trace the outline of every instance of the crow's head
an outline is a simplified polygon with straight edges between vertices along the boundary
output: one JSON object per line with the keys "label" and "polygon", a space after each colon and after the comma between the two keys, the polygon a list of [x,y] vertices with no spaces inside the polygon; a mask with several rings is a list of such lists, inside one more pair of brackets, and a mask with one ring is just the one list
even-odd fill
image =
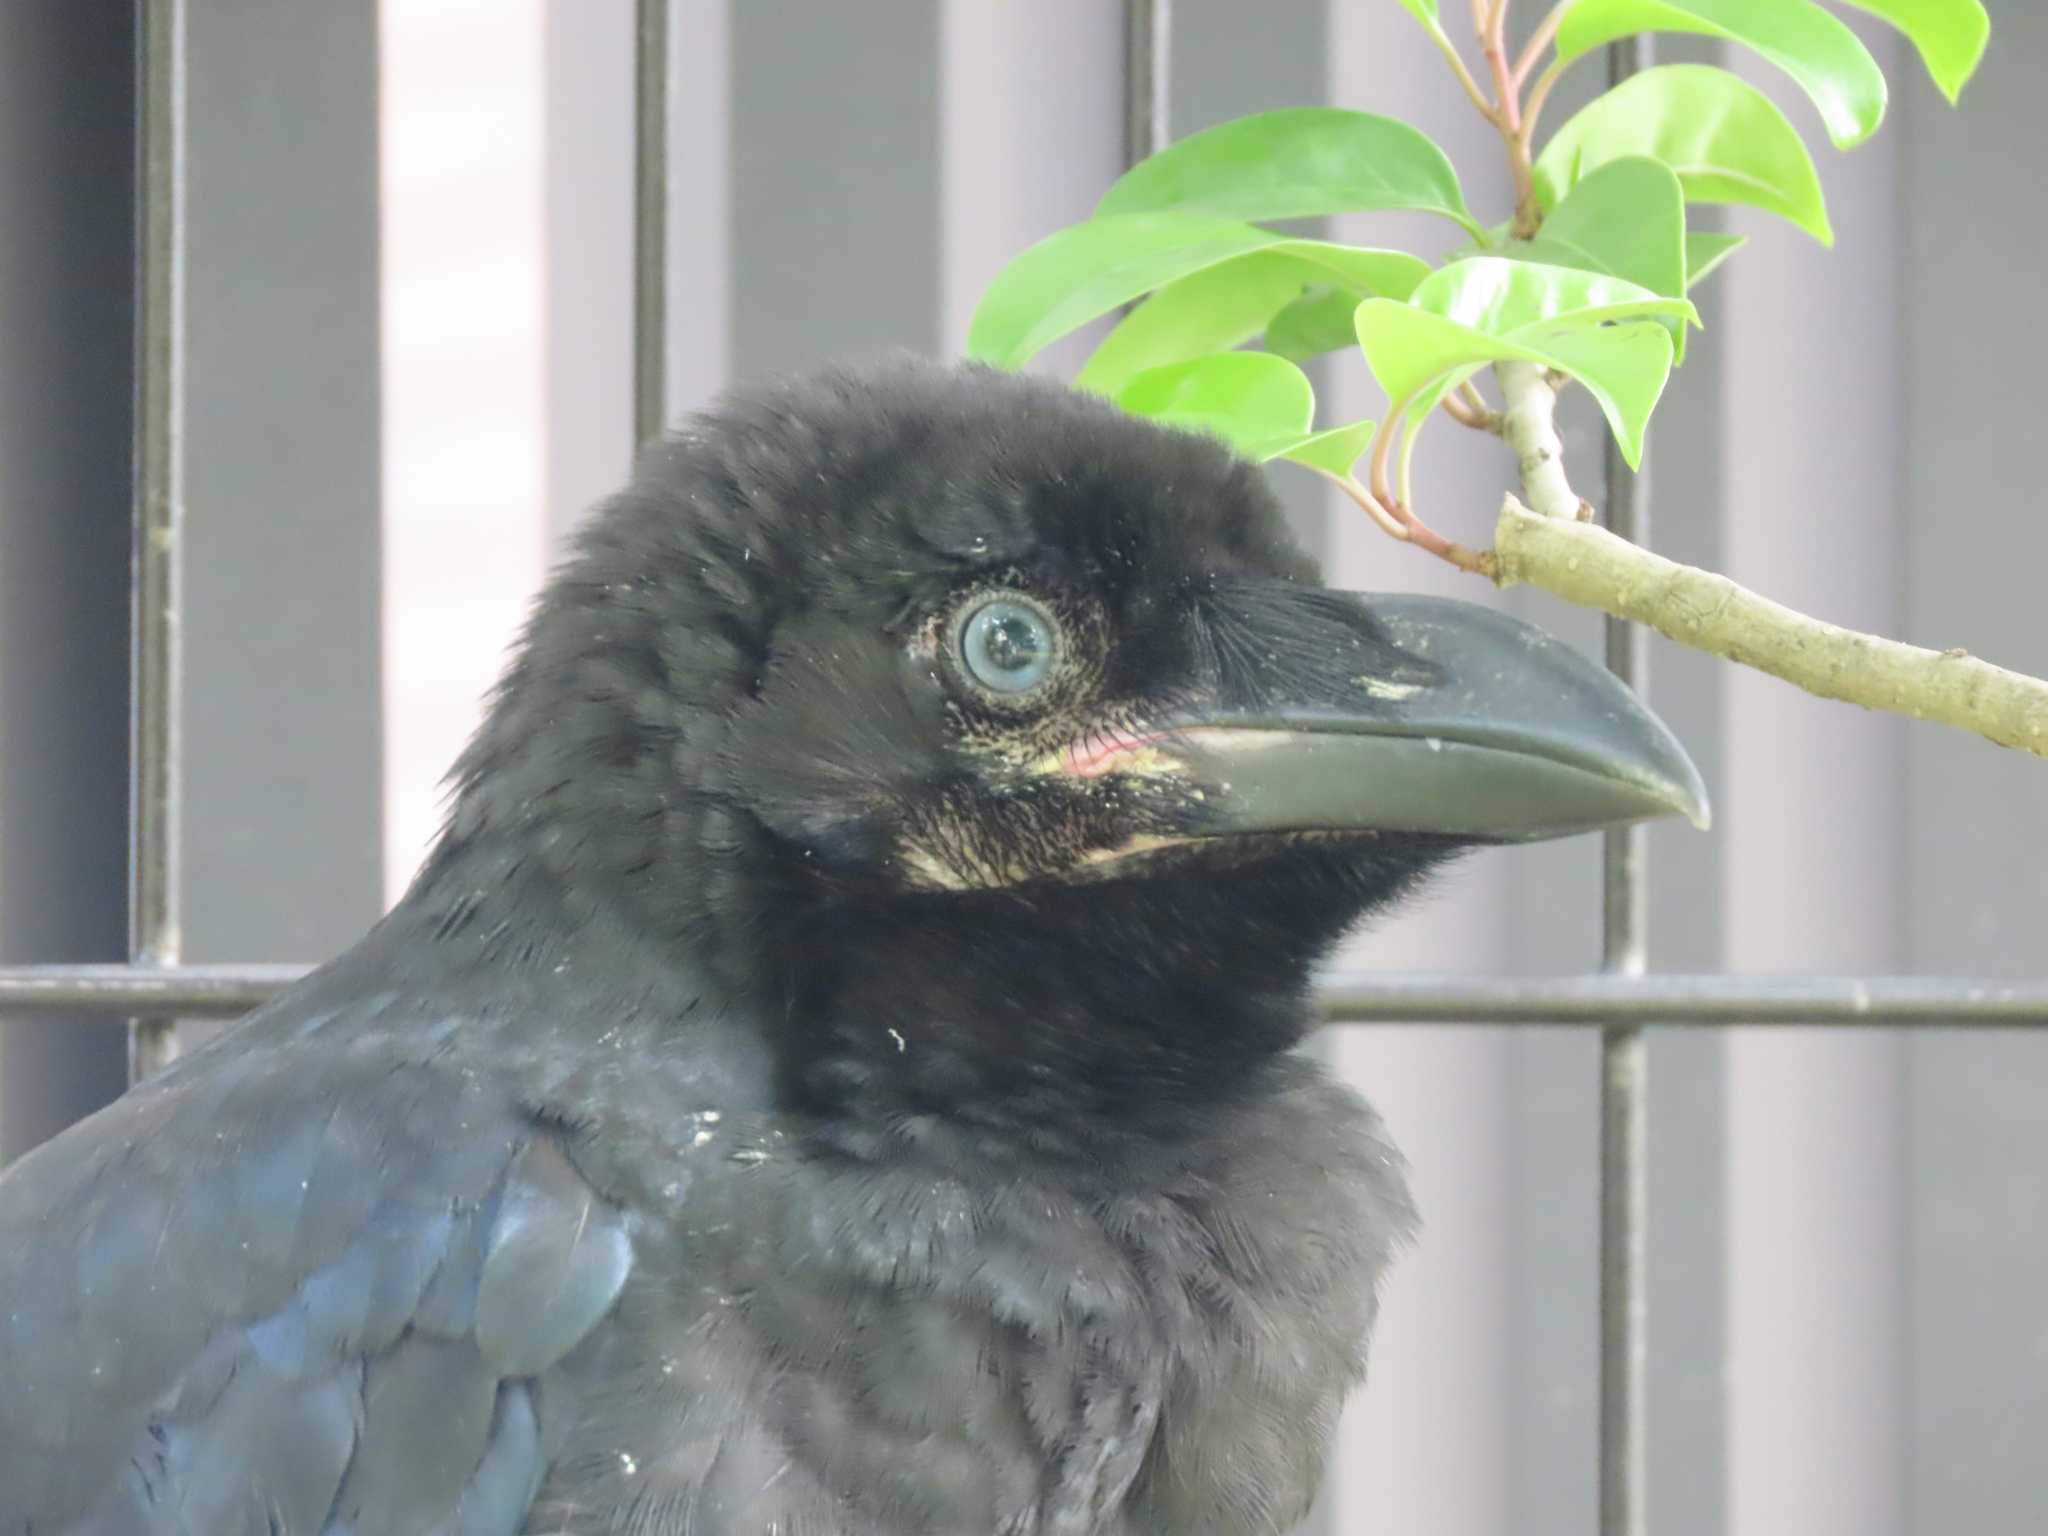
{"label": "crow's head", "polygon": [[[846,1011],[859,976],[906,1004],[898,1036],[934,1010],[982,1017],[999,1001],[1033,1009],[1034,1031],[1084,993],[1123,1016],[1243,995],[1297,997],[1308,963],[1347,926],[1462,845],[1560,834],[1703,805],[1698,777],[1670,735],[1603,672],[1539,632],[1474,605],[1328,591],[1289,534],[1260,472],[1211,440],[1160,429],[1056,385],[988,372],[907,364],[823,376],[740,398],[645,453],[632,487],[598,514],[543,603],[490,722],[465,760],[450,845],[511,824],[582,902],[617,901],[706,964]],[[965,968],[1004,995],[967,1002]]]}

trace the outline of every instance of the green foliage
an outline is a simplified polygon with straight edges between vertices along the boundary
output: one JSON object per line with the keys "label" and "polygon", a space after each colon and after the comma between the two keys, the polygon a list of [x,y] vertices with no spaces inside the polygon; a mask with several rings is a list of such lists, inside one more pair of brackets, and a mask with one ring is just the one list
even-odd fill
{"label": "green foliage", "polygon": [[[1168,302],[1116,345],[1142,359],[1136,368],[1173,360],[1155,349],[1199,342],[1205,332],[1232,326],[1195,315],[1198,305],[1165,291],[1185,279],[1227,265],[1232,269],[1195,291],[1200,303],[1225,303],[1234,313],[1278,290],[1273,309],[1312,281],[1335,282],[1361,293],[1405,296],[1427,272],[1429,264],[1414,256],[1297,238],[1203,212],[1173,211],[1100,216],[1052,235],[1013,259],[985,293],[969,328],[969,352],[998,366],[1015,367],[1058,338],[1149,292]],[[1265,310],[1237,339],[1256,332],[1272,309]],[[1271,288],[1276,271],[1291,278],[1292,287]],[[1250,263],[1239,260],[1256,252],[1268,260]]]}
{"label": "green foliage", "polygon": [[1334,107],[1283,109],[1226,123],[1175,143],[1133,168],[1114,184],[1099,203],[1095,217],[1185,209],[1249,220],[1313,217],[1356,211],[1416,210],[1439,214],[1479,233],[1450,162],[1441,149],[1419,131],[1396,120]]}
{"label": "green foliage", "polygon": [[1595,168],[1624,157],[1649,156],[1675,172],[1689,202],[1750,204],[1783,217],[1827,245],[1833,241],[1815,166],[1800,137],[1782,111],[1760,91],[1726,70],[1702,65],[1668,65],[1646,70],[1601,95],[1558,129],[1534,165],[1535,189],[1541,207],[1550,208]]}
{"label": "green foliage", "polygon": [[1881,17],[1904,33],[1915,46],[1934,81],[1953,104],[1980,61],[1988,41],[1990,21],[1981,0],[1837,0],[1841,4]]}
{"label": "green foliage", "polygon": [[1651,410],[1662,392],[1673,356],[1672,337],[1657,319],[1697,320],[1696,312],[1686,299],[1665,297],[1621,278],[1505,257],[1478,257],[1457,261],[1431,275],[1405,303],[1370,299],[1359,305],[1354,322],[1367,363],[1397,411],[1407,413],[1411,437],[1446,394],[1486,366],[1502,361],[1532,363],[1572,375],[1595,396],[1631,463],[1636,463]]}
{"label": "green foliage", "polygon": [[1114,395],[1135,372],[1238,345],[1261,332],[1273,316],[1311,289],[1333,291],[1347,298],[1345,314],[1365,296],[1405,298],[1430,271],[1426,262],[1406,254],[1296,239],[1229,259],[1164,285],[1126,316],[1098,347],[1076,381],[1082,387]]}
{"label": "green foliage", "polygon": [[1850,29],[1812,0],[1578,0],[1565,13],[1555,41],[1560,65],[1624,36],[1644,32],[1689,32],[1744,44],[1791,76],[1814,102],[1836,147],[1845,149],[1860,143],[1877,130],[1886,106],[1887,84],[1876,62]]}
{"label": "green foliage", "polygon": [[[1370,452],[1376,498],[1394,498],[1385,477],[1398,441],[1402,503],[1416,431],[1451,395],[1496,363],[1528,363],[1574,379],[1593,394],[1630,463],[1640,455],[1647,423],[1697,314],[1685,295],[1740,248],[1742,237],[1687,227],[1687,204],[1735,203],[1762,209],[1827,244],[1833,239],[1817,169],[1797,129],[1769,96],[1726,69],[1687,64],[1649,69],[1604,92],[1539,143],[1523,125],[1564,70],[1609,42],[1638,32],[1691,32],[1745,48],[1772,64],[1807,96],[1834,145],[1849,149],[1877,131],[1887,103],[1887,83],[1867,48],[1820,0],[1557,0],[1547,62],[1533,55],[1509,75],[1512,111],[1490,104],[1523,196],[1513,221],[1490,230],[1470,211],[1451,161],[1427,136],[1394,119],[1328,107],[1293,108],[1240,119],[1176,142],[1114,183],[1092,217],[1020,253],[987,290],[969,332],[972,355],[1013,368],[1062,336],[1130,304],[1076,379],[1143,416],[1221,436],[1254,459],[1286,458],[1343,478]],[[1938,87],[1953,100],[1984,53],[1989,27],[1981,0],[1833,0],[1888,20],[1912,41]],[[1265,227],[1272,221],[1385,211],[1431,212],[1462,227],[1470,243],[1437,257],[1329,242]],[[1389,401],[1385,420],[1313,430],[1313,388],[1297,364],[1356,345]],[[1453,61],[1460,59],[1435,0],[1397,0]]]}
{"label": "green foliage", "polygon": [[1248,457],[1263,459],[1295,445],[1309,433],[1314,405],[1313,390],[1300,370],[1285,360],[1260,352],[1227,352],[1149,369],[1129,380],[1114,396],[1126,409],[1173,426],[1215,432]]}
{"label": "green foliage", "polygon": [[1747,237],[1711,231],[1689,231],[1686,237],[1686,285],[1688,290],[1718,268],[1721,263],[1747,242]]}

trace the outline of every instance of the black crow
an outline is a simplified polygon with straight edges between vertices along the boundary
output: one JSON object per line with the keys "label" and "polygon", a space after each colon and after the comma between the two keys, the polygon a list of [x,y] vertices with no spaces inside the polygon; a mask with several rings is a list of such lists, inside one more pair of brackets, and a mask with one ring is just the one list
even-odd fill
{"label": "black crow", "polygon": [[1257,470],[1211,439],[1164,430],[1050,383],[901,362],[749,393],[653,447],[545,591],[482,727],[457,767],[448,826],[410,893],[361,943],[228,1033],[30,1155],[0,1177],[0,1534],[768,1536],[1282,1532],[1307,1509],[1339,1405],[1362,1376],[1380,1272],[1415,1226],[1398,1159],[1368,1108],[1303,1054],[1310,968],[1344,931],[1460,847],[1702,808],[1698,777],[1668,734],[1600,670],[1526,626],[1452,601],[1343,595],[1320,587]]}

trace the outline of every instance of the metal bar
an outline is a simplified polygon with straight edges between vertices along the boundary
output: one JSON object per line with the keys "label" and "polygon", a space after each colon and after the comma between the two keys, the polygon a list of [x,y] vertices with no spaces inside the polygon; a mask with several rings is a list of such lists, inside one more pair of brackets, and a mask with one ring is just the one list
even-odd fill
{"label": "metal bar", "polygon": [[1637,977],[1603,974],[1568,977],[1468,977],[1425,973],[1394,973],[1355,980],[1334,976],[1316,998],[1322,1018],[1331,1023],[1414,1021],[1608,1026],[1635,1022],[1648,1026],[1795,1025],[1884,1025],[1914,1027],[2020,1028],[2048,1026],[2048,981],[2013,982],[1908,976],[1835,977],[1654,974]]}
{"label": "metal bar", "polygon": [[1134,165],[1163,148],[1170,140],[1170,58],[1172,0],[1126,0],[1124,11],[1124,150],[1126,166]]}
{"label": "metal bar", "polygon": [[[181,572],[184,513],[186,157],[185,0],[144,0],[138,36],[139,123],[137,376],[132,569],[129,955],[142,966],[175,966],[181,950],[178,888],[181,810]],[[155,1013],[130,1020],[129,1077],[134,1082],[159,1069],[178,1052],[175,1018]]]}
{"label": "metal bar", "polygon": [[667,425],[667,359],[669,192],[669,130],[672,100],[671,31],[673,0],[637,0],[635,47],[635,126],[633,412],[635,447],[657,438]]}
{"label": "metal bar", "polygon": [[[1599,1529],[1602,1536],[1645,1536],[1647,1529],[1648,1464],[1649,1181],[1647,1040],[1640,1020],[1603,1025],[1600,1108],[1599,1415]],[[1638,978],[1648,969],[1648,827],[1637,824],[1603,833],[1603,973]],[[1647,487],[1608,434],[1604,458],[1604,523],[1611,532],[1640,545],[1650,537]],[[1605,621],[1605,660],[1610,671],[1639,693],[1648,686],[1648,634],[1638,626],[1609,615]],[[1649,39],[1639,36],[1617,40],[1607,51],[1608,84],[1618,85],[1650,63]]]}
{"label": "metal bar", "polygon": [[[1327,977],[1314,1002],[1325,1023],[1505,1023],[1577,1027],[1639,1022],[1646,1026],[1817,1025],[1987,1028],[2048,1027],[2048,980],[2016,982],[1968,978],[1690,975],[1667,973],[1638,977],[1604,974],[1558,977],[1482,977],[1417,972]],[[0,1012],[132,1013],[140,1008],[198,1016],[230,1016],[267,1000],[310,967],[270,964],[195,965],[169,968],[104,964],[0,966]]]}
{"label": "metal bar", "polygon": [[44,1011],[88,1014],[131,1013],[141,1008],[188,1017],[233,1017],[263,1003],[306,974],[310,966],[281,964],[237,964],[158,967],[109,964],[0,967],[0,1011]]}

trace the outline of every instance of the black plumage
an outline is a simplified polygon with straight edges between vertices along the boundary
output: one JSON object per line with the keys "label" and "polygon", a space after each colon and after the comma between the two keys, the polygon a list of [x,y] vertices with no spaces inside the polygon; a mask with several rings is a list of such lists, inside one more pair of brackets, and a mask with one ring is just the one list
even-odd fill
{"label": "black plumage", "polygon": [[[361,943],[274,1003],[0,1176],[0,1533],[642,1533],[646,1536],[1282,1532],[1306,1510],[1335,1413],[1363,1372],[1379,1274],[1415,1226],[1398,1159],[1365,1105],[1300,1054],[1310,966],[1344,930],[1471,839],[1561,831],[1680,804],[1669,741],[1590,670],[1521,632],[1322,592],[1257,472],[1210,440],[1162,431],[1047,383],[901,362],[746,395],[652,449],[549,587],[457,777],[447,829],[411,892]],[[1466,685],[1454,637],[1469,632],[1555,690]],[[1330,766],[1295,772],[1299,744],[1364,752],[1329,810]],[[1500,766],[1528,762],[1542,803],[1498,808]],[[1384,819],[1354,803],[1359,771],[1386,781]]]}

